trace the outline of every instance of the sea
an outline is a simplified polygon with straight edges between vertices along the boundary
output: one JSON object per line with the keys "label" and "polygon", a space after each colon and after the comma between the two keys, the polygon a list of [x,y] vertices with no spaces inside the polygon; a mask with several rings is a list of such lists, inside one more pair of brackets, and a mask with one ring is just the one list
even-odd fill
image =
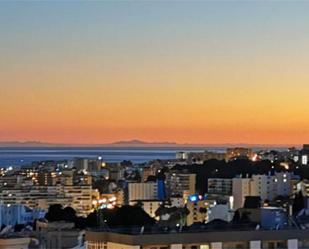
{"label": "sea", "polygon": [[2,147],[0,150],[0,167],[14,167],[28,165],[35,161],[42,161],[53,160],[55,161],[70,160],[77,157],[92,158],[102,157],[103,160],[107,162],[120,162],[124,160],[129,160],[136,164],[158,159],[164,160],[175,159],[177,151],[202,151],[208,148],[152,148],[145,147],[141,148],[129,148],[125,147],[121,148],[79,147],[25,147]]}
{"label": "sea", "polygon": [[[144,163],[155,159],[168,160],[176,158],[176,153],[180,151],[189,152],[199,152],[207,150],[217,152],[225,152],[227,147],[151,147],[97,147],[0,147],[0,167],[16,167],[26,165],[31,165],[32,162],[39,161],[46,161],[51,160],[56,161],[71,160],[78,157],[87,158],[93,158],[102,157],[103,161],[113,163],[128,160],[136,164]],[[277,148],[279,147],[271,149],[282,150],[284,148]],[[251,148],[254,150],[258,150],[263,148]]]}

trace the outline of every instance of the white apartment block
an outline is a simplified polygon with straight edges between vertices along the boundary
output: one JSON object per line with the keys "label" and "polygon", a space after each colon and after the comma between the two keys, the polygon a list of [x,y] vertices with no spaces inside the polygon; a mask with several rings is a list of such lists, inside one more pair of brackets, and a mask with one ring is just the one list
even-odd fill
{"label": "white apartment block", "polygon": [[129,183],[128,186],[128,198],[129,204],[131,204],[135,201],[140,200],[157,200],[157,183],[155,182],[146,182],[144,183]]}
{"label": "white apartment block", "polygon": [[251,178],[233,178],[233,183],[232,187],[233,191],[233,201],[234,199],[233,207],[235,210],[239,208],[243,207],[244,201],[246,196],[250,196],[251,195],[250,186]]}
{"label": "white apartment block", "polygon": [[281,172],[277,173],[277,172],[273,175],[254,175],[250,178],[233,178],[233,193],[234,203],[233,207],[236,209],[243,207],[245,198],[247,196],[260,196],[262,201],[268,200],[272,200],[278,196],[289,196],[292,192],[292,186],[291,182],[292,178],[292,173]]}
{"label": "white apartment block", "polygon": [[0,192],[0,199],[3,204],[21,204],[31,208],[41,208],[47,210],[50,205],[55,204],[61,204],[64,206],[70,206],[76,210],[77,214],[85,216],[92,211],[92,186],[88,185],[78,186],[80,185],[72,186],[74,185],[66,186],[56,185],[58,186],[32,186],[31,188],[5,189]]}

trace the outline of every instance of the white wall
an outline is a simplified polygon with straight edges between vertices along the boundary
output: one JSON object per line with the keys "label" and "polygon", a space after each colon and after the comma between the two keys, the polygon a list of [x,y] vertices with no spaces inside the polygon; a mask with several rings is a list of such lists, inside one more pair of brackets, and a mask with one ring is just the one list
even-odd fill
{"label": "white wall", "polygon": [[116,243],[108,242],[107,245],[107,249],[140,249],[140,246],[136,245],[129,245]]}
{"label": "white wall", "polygon": [[149,182],[145,183],[129,183],[128,187],[129,197],[129,204],[130,202],[130,201],[139,200],[152,200],[157,199],[157,183],[153,182]]}

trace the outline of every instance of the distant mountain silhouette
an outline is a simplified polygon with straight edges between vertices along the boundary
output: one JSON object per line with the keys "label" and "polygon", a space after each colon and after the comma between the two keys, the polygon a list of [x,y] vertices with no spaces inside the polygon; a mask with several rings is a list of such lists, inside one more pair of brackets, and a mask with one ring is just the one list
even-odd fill
{"label": "distant mountain silhouette", "polygon": [[140,140],[135,139],[133,140],[123,141],[119,141],[106,145],[117,146],[176,146],[179,144],[172,142],[148,142]]}
{"label": "distant mountain silhouette", "polygon": [[4,141],[0,142],[0,147],[42,147],[55,146],[59,146],[59,144],[46,143],[38,141],[27,141],[23,142],[17,141]]}
{"label": "distant mountain silhouette", "polygon": [[[149,142],[136,139],[129,140],[117,141],[112,143],[98,144],[74,144],[56,143],[52,143],[37,141],[0,141],[0,147],[134,147],[154,147],[189,148],[187,147],[198,148],[211,147],[216,148],[239,147],[269,148],[287,147],[294,146],[292,145],[275,145],[257,144],[235,143],[209,144],[197,144],[185,143],[165,142],[167,141],[161,142]],[[299,145],[293,145],[295,146],[299,147]]]}
{"label": "distant mountain silhouette", "polygon": [[93,146],[98,147],[150,147],[154,146],[156,147],[171,146],[175,146],[179,145],[177,143],[165,142],[148,142],[135,139],[133,140],[123,141],[119,141],[111,143],[101,144],[71,144],[49,143],[37,141],[23,141],[25,142],[17,141],[0,141],[0,147],[71,147],[84,146],[89,147]]}

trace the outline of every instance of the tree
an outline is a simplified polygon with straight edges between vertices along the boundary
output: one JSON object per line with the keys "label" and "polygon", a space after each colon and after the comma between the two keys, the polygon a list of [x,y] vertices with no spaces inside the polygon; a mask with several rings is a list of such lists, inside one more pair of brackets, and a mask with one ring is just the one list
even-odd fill
{"label": "tree", "polygon": [[94,189],[98,189],[100,193],[108,193],[109,189],[108,190],[109,186],[109,185],[112,181],[111,180],[107,180],[105,178],[99,179],[95,181],[93,181],[92,185]]}
{"label": "tree", "polygon": [[94,212],[88,215],[87,219],[87,227],[101,226],[103,222],[110,227],[117,226],[138,226],[153,225],[156,221],[148,215],[140,206],[130,206],[126,205],[121,207],[116,207],[113,209],[101,209]]}
{"label": "tree", "polygon": [[245,197],[244,208],[260,208],[261,204],[261,200],[260,196],[247,196]]}
{"label": "tree", "polygon": [[14,227],[14,231],[16,232],[20,232],[26,227],[25,224],[16,224]]}
{"label": "tree", "polygon": [[120,165],[125,167],[129,167],[133,166],[133,165],[132,161],[128,160],[123,160],[120,164]]}
{"label": "tree", "polygon": [[63,208],[61,204],[55,204],[50,206],[47,213],[46,212],[45,218],[49,221],[58,221],[65,220],[65,218]]}
{"label": "tree", "polygon": [[234,223],[238,223],[240,220],[240,214],[239,210],[236,210],[234,214],[232,222]]}
{"label": "tree", "polygon": [[119,208],[116,208],[115,214],[110,216],[110,217],[106,216],[106,221],[109,226],[133,226],[137,225],[142,226],[147,225],[151,225],[155,223],[155,220],[148,215],[141,207],[137,206],[130,206],[126,205]]}
{"label": "tree", "polygon": [[300,192],[299,190],[299,192],[295,194],[295,196],[292,208],[293,214],[293,215],[297,215],[304,207],[304,197],[301,190]]}
{"label": "tree", "polygon": [[165,180],[166,176],[165,174],[169,171],[169,168],[165,166],[164,167],[160,169],[157,173],[157,179],[160,180]]}
{"label": "tree", "polygon": [[79,229],[85,229],[87,226],[87,219],[83,217],[77,217],[75,221],[75,227]]}
{"label": "tree", "polygon": [[157,177],[153,175],[149,175],[147,178],[146,182],[156,182],[157,181]]}
{"label": "tree", "polygon": [[76,215],[76,211],[71,207],[67,207],[63,208],[61,204],[55,204],[50,206],[48,211],[45,216],[46,219],[50,222],[59,221],[63,221],[70,222],[74,223],[76,228],[83,229],[87,227],[88,223],[92,225],[96,225],[94,221],[94,224],[93,224],[83,217],[79,217]]}
{"label": "tree", "polygon": [[76,213],[76,211],[71,207],[69,207],[63,208],[61,204],[55,204],[50,206],[48,211],[45,216],[46,219],[51,222],[56,221],[60,221],[75,222],[77,218]]}
{"label": "tree", "polygon": [[63,214],[66,221],[75,222],[77,217],[76,215],[76,211],[71,207],[67,207],[63,209]]}
{"label": "tree", "polygon": [[186,208],[188,207],[183,207],[183,208],[172,206],[174,207],[166,207],[162,205],[155,211],[155,215],[160,218],[159,221],[159,226],[166,228],[173,228],[177,226],[184,226],[186,222],[187,218],[187,215],[191,212]]}
{"label": "tree", "polygon": [[134,206],[141,207],[142,209],[143,206],[143,202],[141,200],[137,200],[137,201]]}
{"label": "tree", "polygon": [[251,221],[250,218],[249,214],[251,214],[249,212],[245,211],[244,211],[241,216],[240,221],[244,223],[249,223]]}

